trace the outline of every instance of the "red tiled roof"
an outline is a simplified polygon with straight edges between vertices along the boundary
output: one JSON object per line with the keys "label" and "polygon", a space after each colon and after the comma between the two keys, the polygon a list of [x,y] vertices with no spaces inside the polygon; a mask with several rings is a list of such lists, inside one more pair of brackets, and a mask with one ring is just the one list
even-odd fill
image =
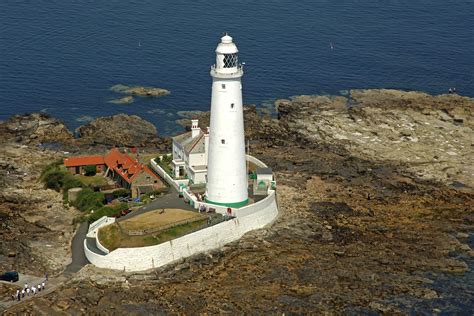
{"label": "red tiled roof", "polygon": [[156,178],[158,178],[148,167],[138,162],[138,160],[134,159],[126,154],[121,153],[116,147],[104,156],[92,156],[72,157],[64,159],[64,165],[67,167],[71,167],[91,165],[107,165],[107,167],[113,170],[121,176],[126,182],[131,183],[137,176],[143,172],[145,172]]}
{"label": "red tiled roof", "polygon": [[65,158],[64,161],[64,165],[67,167],[85,166],[88,165],[103,165],[104,163],[104,157],[102,156],[84,156],[80,157],[73,157]]}
{"label": "red tiled roof", "polygon": [[109,153],[105,155],[104,160],[105,164],[111,169],[112,169],[122,177],[127,183],[132,183],[135,178],[143,171],[148,173],[155,177],[157,176],[147,167],[135,160],[131,157],[126,154],[122,153],[116,148],[113,148]]}

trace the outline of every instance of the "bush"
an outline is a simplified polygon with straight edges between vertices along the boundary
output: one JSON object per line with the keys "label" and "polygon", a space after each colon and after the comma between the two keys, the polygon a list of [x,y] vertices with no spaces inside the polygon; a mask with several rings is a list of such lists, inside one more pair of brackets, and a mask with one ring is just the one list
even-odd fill
{"label": "bush", "polygon": [[162,195],[160,194],[165,194],[169,192],[169,188],[167,187],[163,187],[165,188],[159,188],[161,189],[151,191],[144,194],[144,196],[148,196],[148,197],[152,195],[157,196]]}
{"label": "bush", "polygon": [[63,196],[64,201],[68,201],[68,190],[72,188],[81,187],[85,187],[87,186],[78,179],[72,175],[68,173],[66,173],[63,178],[62,182]]}
{"label": "bush", "polygon": [[130,196],[130,192],[131,193],[129,189],[119,189],[114,191],[113,194],[114,199],[121,197],[126,197]]}
{"label": "bush", "polygon": [[40,180],[44,181],[46,177],[46,176],[49,172],[56,171],[60,170],[60,165],[64,162],[61,160],[62,159],[58,160],[45,166],[41,173],[40,178]]}
{"label": "bush", "polygon": [[50,170],[43,174],[42,177],[45,184],[46,188],[53,189],[59,192],[63,185],[64,178],[66,174],[66,172],[59,170]]}
{"label": "bush", "polygon": [[103,193],[99,192],[94,192],[92,189],[88,188],[84,188],[83,190],[79,192],[76,201],[72,204],[81,211],[89,211],[93,209],[97,209],[101,208],[104,204],[105,197]]}
{"label": "bush", "polygon": [[127,203],[122,203],[117,205],[111,206],[104,206],[94,211],[94,213],[89,216],[88,223],[92,223],[97,220],[104,216],[112,216],[126,209],[128,209],[128,207]]}
{"label": "bush", "polygon": [[88,165],[84,167],[85,175],[86,176],[92,176],[96,175],[97,170],[95,165]]}

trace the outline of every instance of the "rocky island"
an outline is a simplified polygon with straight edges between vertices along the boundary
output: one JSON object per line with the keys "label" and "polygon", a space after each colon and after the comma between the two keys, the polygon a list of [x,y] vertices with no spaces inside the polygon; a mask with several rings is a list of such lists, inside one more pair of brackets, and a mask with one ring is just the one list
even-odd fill
{"label": "rocky island", "polygon": [[[473,127],[474,99],[453,94],[433,96],[424,93],[389,90],[352,90],[348,96],[303,96],[277,101],[275,105],[278,118],[259,114],[253,105],[244,110],[246,132],[252,155],[267,162],[277,174],[280,216],[272,226],[248,234],[238,241],[212,252],[195,256],[165,267],[142,273],[131,273],[103,270],[88,265],[59,284],[56,291],[8,308],[8,313],[95,313],[141,314],[172,313],[250,313],[286,312],[299,313],[463,313],[463,307],[474,304],[469,282],[462,281],[472,267],[474,252],[468,243],[474,231],[473,152]],[[77,139],[57,120],[33,114],[29,116],[16,116],[0,124],[1,137],[0,178],[4,188],[0,193],[0,216],[2,223],[0,246],[0,267],[5,270],[13,267],[22,272],[49,271],[53,276],[61,273],[70,261],[70,244],[76,225],[72,222],[78,210],[64,206],[59,192],[43,189],[37,180],[43,166],[63,156],[63,151],[36,146],[42,142],[56,142],[60,148],[95,151],[118,145],[169,149],[169,140],[156,136],[156,128],[140,118],[123,115],[99,119],[77,129]],[[199,118],[204,126],[210,115],[202,112]],[[42,133],[42,126],[50,126],[51,133]],[[0,283],[0,293],[7,293],[6,285]],[[444,309],[431,308],[437,301]],[[444,275],[450,282],[439,284]]]}
{"label": "rocky island", "polygon": [[124,94],[128,94],[137,96],[142,97],[158,97],[170,94],[170,91],[165,89],[153,87],[131,86],[124,85],[120,84],[118,84],[111,87],[110,90],[116,92]]}

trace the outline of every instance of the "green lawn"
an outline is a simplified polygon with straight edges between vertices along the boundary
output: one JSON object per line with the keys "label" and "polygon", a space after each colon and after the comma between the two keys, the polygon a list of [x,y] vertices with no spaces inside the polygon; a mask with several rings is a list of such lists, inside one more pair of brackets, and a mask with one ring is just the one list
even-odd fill
{"label": "green lawn", "polygon": [[207,219],[203,219],[201,220],[176,226],[154,234],[139,236],[129,236],[121,232],[117,222],[99,230],[99,237],[100,243],[110,251],[112,251],[118,248],[142,247],[155,245],[180,237],[192,232],[206,223]]}
{"label": "green lawn", "polygon": [[106,185],[108,184],[107,179],[102,176],[98,175],[92,176],[79,175],[75,175],[81,182],[88,186],[93,186],[98,185],[96,186]]}

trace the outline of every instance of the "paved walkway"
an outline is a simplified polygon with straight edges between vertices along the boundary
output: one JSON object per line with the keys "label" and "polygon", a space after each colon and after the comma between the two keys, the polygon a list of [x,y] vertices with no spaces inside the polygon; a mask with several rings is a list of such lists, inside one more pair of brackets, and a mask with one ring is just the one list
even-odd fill
{"label": "paved walkway", "polygon": [[[85,221],[78,228],[75,235],[72,240],[71,245],[72,260],[62,273],[55,277],[50,277],[46,285],[46,290],[39,292],[35,295],[26,296],[19,301],[12,301],[10,297],[0,299],[0,312],[5,312],[5,310],[13,306],[30,300],[36,297],[43,296],[54,291],[60,286],[67,281],[84,266],[89,263],[84,252],[84,240],[88,231],[88,225]],[[124,216],[117,219],[118,222],[153,210],[167,208],[174,208],[195,211],[189,204],[185,203],[183,199],[179,197],[177,191],[171,190],[172,192],[158,198],[150,203]],[[31,285],[40,283],[44,281],[44,277],[39,277],[31,275],[27,275],[20,273],[20,280],[14,284],[20,288],[24,286],[25,282]],[[95,246],[95,240],[87,240],[89,249],[102,255],[105,254]]]}
{"label": "paved walkway", "polygon": [[[67,281],[84,266],[89,263],[84,253],[83,242],[87,233],[88,225],[86,222],[81,224],[77,230],[75,235],[72,240],[71,245],[72,261],[59,276],[50,277],[46,284],[46,289],[39,292],[35,295],[26,296],[19,301],[12,301],[10,296],[6,298],[2,298],[0,302],[0,312],[15,305],[23,303],[37,297],[43,296],[56,290],[61,285]],[[31,275],[25,275],[20,272],[19,275],[20,276],[19,281],[13,284],[21,289],[26,282],[30,286],[39,284],[45,280],[44,276],[39,277]]]}
{"label": "paved walkway", "polygon": [[134,217],[153,210],[171,208],[188,210],[192,211],[196,211],[192,206],[184,202],[184,199],[179,197],[177,192],[173,190],[172,192],[158,198],[146,205],[141,207],[137,210],[130,213],[125,216],[121,217],[116,220],[118,222]]}
{"label": "paved walkway", "polygon": [[89,263],[85,255],[84,250],[84,240],[88,231],[88,223],[84,221],[80,226],[72,240],[71,245],[72,260],[70,264],[66,268],[63,274],[67,274],[69,275],[73,274],[77,272],[84,266]]}

